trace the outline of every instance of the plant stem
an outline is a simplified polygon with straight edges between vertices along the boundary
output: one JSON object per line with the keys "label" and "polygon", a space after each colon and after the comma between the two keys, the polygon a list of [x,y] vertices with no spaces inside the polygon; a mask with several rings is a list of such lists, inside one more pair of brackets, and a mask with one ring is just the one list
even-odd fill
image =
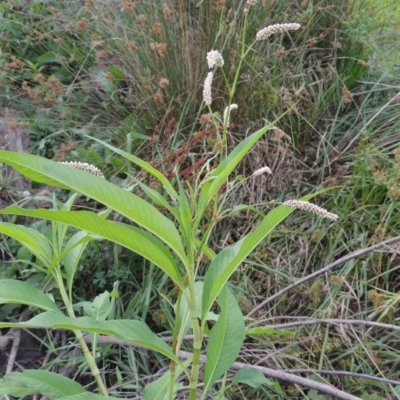
{"label": "plant stem", "polygon": [[194,235],[188,243],[189,268],[188,269],[188,280],[189,300],[190,314],[192,325],[194,339],[193,340],[193,357],[191,375],[191,379],[189,385],[189,400],[196,400],[198,379],[199,377],[199,370],[200,352],[202,344],[202,331],[200,328],[196,307],[195,277],[194,266],[194,254],[195,249],[194,244]]}
{"label": "plant stem", "polygon": [[189,385],[189,400],[196,400],[198,379],[199,375],[199,369],[200,353],[202,342],[202,337],[198,319],[196,314],[196,310],[190,310],[193,330],[194,339],[193,344],[193,356],[191,376],[191,381]]}
{"label": "plant stem", "polygon": [[[106,387],[102,379],[94,358],[91,353],[86,343],[80,330],[73,330],[85,357],[93,376],[97,383],[100,391],[103,396],[108,396],[108,392]],[[67,310],[67,312],[70,318],[76,318],[75,315],[72,304],[65,289],[63,281],[61,274],[58,271],[53,275],[57,283],[62,297]]]}
{"label": "plant stem", "polygon": [[[182,296],[182,291],[179,291],[176,307],[176,314],[173,333],[172,342],[172,350],[177,356],[179,353],[179,349],[180,345],[177,345],[177,339],[179,328],[179,315]],[[170,363],[170,369],[169,367],[170,373],[169,386],[168,399],[173,400],[173,392],[175,380],[176,363],[171,360]]]}
{"label": "plant stem", "polygon": [[169,400],[173,400],[174,387],[175,379],[176,363],[172,360],[170,360],[170,369],[169,367],[170,375],[168,393],[168,398]]}

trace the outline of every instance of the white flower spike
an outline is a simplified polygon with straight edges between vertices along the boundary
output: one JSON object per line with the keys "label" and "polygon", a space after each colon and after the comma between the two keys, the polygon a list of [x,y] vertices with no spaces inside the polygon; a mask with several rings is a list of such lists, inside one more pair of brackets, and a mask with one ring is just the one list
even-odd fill
{"label": "white flower spike", "polygon": [[226,127],[229,125],[230,119],[230,114],[232,110],[238,109],[238,105],[236,104],[231,104],[230,106],[225,108],[223,116],[223,126]]}
{"label": "white flower spike", "polygon": [[277,24],[268,26],[265,28],[259,31],[256,35],[256,40],[264,40],[271,36],[272,35],[277,33],[281,33],[293,30],[297,30],[300,29],[301,25],[297,23],[285,23],[283,24]]}
{"label": "white flower spike", "polygon": [[261,168],[256,170],[252,175],[253,176],[258,176],[263,174],[266,173],[270,175],[272,174],[272,173],[271,169],[267,166],[265,166]]}
{"label": "white flower spike", "polygon": [[308,201],[294,200],[288,200],[283,203],[283,205],[290,207],[295,208],[302,210],[311,212],[319,216],[335,221],[339,219],[339,216],[333,213],[328,212],[328,211],[323,208],[311,203],[307,202]]}
{"label": "white flower spike", "polygon": [[206,105],[211,105],[212,101],[212,86],[213,76],[213,72],[209,72],[204,82],[203,95],[203,99]]}
{"label": "white flower spike", "polygon": [[218,51],[214,50],[213,50],[207,53],[207,62],[210,69],[214,68],[214,66],[221,67],[223,67],[224,63],[224,60],[222,56]]}

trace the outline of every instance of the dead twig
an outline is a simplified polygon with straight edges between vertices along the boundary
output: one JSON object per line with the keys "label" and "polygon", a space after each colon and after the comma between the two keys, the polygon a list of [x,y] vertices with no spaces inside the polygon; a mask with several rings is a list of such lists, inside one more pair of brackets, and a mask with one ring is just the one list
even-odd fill
{"label": "dead twig", "polygon": [[9,356],[6,369],[6,374],[12,373],[14,365],[17,353],[19,348],[21,336],[21,331],[18,329],[14,329],[11,333],[13,337],[13,343]]}

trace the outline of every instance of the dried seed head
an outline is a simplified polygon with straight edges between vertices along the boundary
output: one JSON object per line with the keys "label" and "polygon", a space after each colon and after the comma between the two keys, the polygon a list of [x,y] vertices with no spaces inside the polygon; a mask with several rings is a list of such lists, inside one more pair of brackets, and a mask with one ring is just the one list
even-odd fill
{"label": "dried seed head", "polygon": [[210,69],[214,68],[214,66],[221,67],[223,67],[224,63],[224,61],[222,55],[217,51],[213,50],[207,53],[207,62]]}
{"label": "dried seed head", "polygon": [[209,72],[204,82],[203,97],[203,99],[206,105],[211,105],[212,101],[212,86],[213,76],[213,72]]}
{"label": "dried seed head", "polygon": [[168,87],[169,85],[169,80],[165,78],[162,78],[160,79],[158,84],[160,88],[164,89]]}
{"label": "dried seed head", "polygon": [[223,126],[226,127],[229,125],[230,119],[230,114],[232,110],[238,109],[238,105],[236,104],[231,104],[231,105],[225,108],[223,115]]}
{"label": "dried seed head", "polygon": [[266,173],[270,175],[272,174],[272,173],[271,169],[267,166],[265,166],[261,168],[256,170],[252,175],[253,176],[258,176],[263,174]]}
{"label": "dried seed head", "polygon": [[150,48],[155,51],[156,54],[158,58],[162,60],[163,59],[166,57],[167,51],[167,44],[165,43],[150,43]]}
{"label": "dried seed head", "polygon": [[282,24],[277,24],[268,26],[257,32],[256,36],[256,40],[264,40],[276,33],[281,33],[293,30],[298,30],[301,26],[300,24],[296,23],[286,23]]}
{"label": "dried seed head", "polygon": [[295,208],[302,210],[311,212],[319,216],[335,221],[339,219],[339,216],[333,213],[328,212],[328,211],[323,208],[311,203],[307,202],[308,201],[294,200],[288,200],[283,203],[283,205],[290,207]]}
{"label": "dried seed head", "polygon": [[58,163],[63,164],[71,167],[77,169],[82,170],[100,178],[105,179],[105,178],[101,170],[91,164],[78,162],[60,162]]}

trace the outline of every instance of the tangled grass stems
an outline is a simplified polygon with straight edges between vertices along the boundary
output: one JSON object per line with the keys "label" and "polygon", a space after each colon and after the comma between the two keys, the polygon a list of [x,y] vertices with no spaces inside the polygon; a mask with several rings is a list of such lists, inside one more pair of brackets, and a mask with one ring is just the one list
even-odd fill
{"label": "tangled grass stems", "polygon": [[[360,398],[344,392],[341,390],[337,389],[330,385],[314,381],[310,379],[299,377],[291,373],[283,371],[275,370],[269,368],[238,362],[234,362],[231,368],[233,370],[239,370],[251,368],[258,370],[267,377],[272,378],[292,384],[296,384],[306,388],[313,389],[323,393],[328,394],[338,399],[345,400],[360,400]],[[113,344],[123,346],[137,347],[130,342],[128,342],[114,338],[103,336],[98,339],[100,344]],[[189,359],[193,357],[193,353],[181,350],[179,353],[179,357],[183,359]],[[205,365],[206,362],[206,357],[202,355],[200,358],[200,362]],[[88,343],[92,343],[90,337],[86,335],[85,339]],[[186,390],[185,388],[180,390]]]}
{"label": "tangled grass stems", "polygon": [[283,295],[294,288],[314,278],[332,270],[346,262],[353,259],[374,251],[378,249],[400,241],[400,236],[396,236],[364,249],[360,249],[340,258],[327,266],[319,270],[300,279],[294,283],[290,284],[286,287],[263,301],[251,310],[247,315],[247,317],[250,317],[270,303]]}

